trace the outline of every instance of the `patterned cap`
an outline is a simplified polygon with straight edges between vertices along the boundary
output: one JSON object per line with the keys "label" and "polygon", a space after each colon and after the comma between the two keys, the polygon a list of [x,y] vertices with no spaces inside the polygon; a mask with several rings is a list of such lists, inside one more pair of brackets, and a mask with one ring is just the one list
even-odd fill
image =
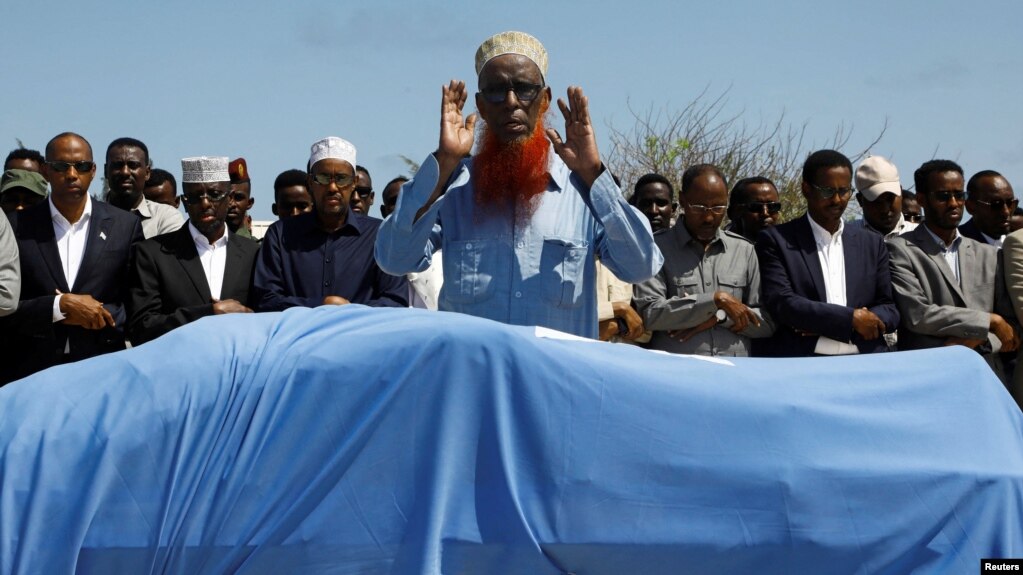
{"label": "patterned cap", "polygon": [[231,180],[228,168],[229,161],[228,157],[204,157],[198,157],[184,158],[181,160],[182,170],[182,183],[202,183],[225,182]]}
{"label": "patterned cap", "polygon": [[318,141],[311,146],[311,152],[308,164],[310,168],[320,160],[331,158],[346,161],[354,168],[357,164],[356,159],[356,149],[353,144],[339,137],[328,137]]}
{"label": "patterned cap", "polygon": [[506,54],[517,54],[527,57],[537,65],[543,77],[547,77],[548,61],[547,52],[539,40],[532,36],[523,32],[507,31],[495,35],[483,42],[478,49],[475,56],[475,69],[478,76],[486,64],[495,57]]}
{"label": "patterned cap", "polygon": [[246,161],[244,158],[238,158],[230,162],[229,169],[230,179],[232,183],[243,183],[250,182],[249,171],[248,173]]}

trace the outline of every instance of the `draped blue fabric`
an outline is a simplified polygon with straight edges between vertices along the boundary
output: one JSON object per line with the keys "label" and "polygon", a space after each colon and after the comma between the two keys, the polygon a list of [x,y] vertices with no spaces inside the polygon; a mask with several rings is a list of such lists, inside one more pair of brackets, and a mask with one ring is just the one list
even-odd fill
{"label": "draped blue fabric", "polygon": [[532,330],[449,313],[352,306],[205,318],[134,349],[48,370],[0,389],[0,572],[5,573],[579,573],[975,573],[982,557],[1023,557],[1023,416],[977,354],[961,348],[837,358],[708,360],[649,352],[631,346],[537,338]]}

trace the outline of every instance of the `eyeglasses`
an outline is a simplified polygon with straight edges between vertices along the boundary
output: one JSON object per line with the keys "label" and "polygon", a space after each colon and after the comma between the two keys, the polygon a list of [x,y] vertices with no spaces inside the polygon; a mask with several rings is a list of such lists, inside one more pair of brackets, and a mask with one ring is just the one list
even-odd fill
{"label": "eyeglasses", "polygon": [[230,192],[226,190],[217,190],[206,190],[199,192],[194,192],[180,195],[185,204],[194,205],[200,204],[204,199],[208,199],[212,203],[216,203],[222,201],[227,198]]}
{"label": "eyeglasses", "polygon": [[992,202],[987,202],[980,200],[974,200],[978,203],[987,206],[996,211],[1003,211],[1007,206],[1010,211],[1015,210],[1019,202],[1018,199],[1014,199],[1010,200],[996,200]]}
{"label": "eyeglasses", "polygon": [[143,163],[135,161],[116,161],[107,164],[108,168],[112,171],[119,171],[127,166],[130,171],[134,171],[138,170],[143,167]]}
{"label": "eyeglasses", "polygon": [[768,213],[773,214],[780,212],[782,205],[780,202],[747,202],[749,203],[742,204],[746,209],[749,212],[753,214],[760,214],[766,209]]}
{"label": "eyeglasses", "polygon": [[317,173],[312,175],[312,179],[319,185],[328,186],[333,181],[339,188],[348,186],[354,182],[354,174],[341,173],[331,174]]}
{"label": "eyeglasses", "polygon": [[853,188],[833,188],[820,186],[811,183],[810,186],[821,198],[826,200],[832,198],[836,195],[843,197],[851,195],[853,192]]}
{"label": "eyeglasses", "polygon": [[523,104],[527,104],[533,101],[539,94],[544,85],[539,84],[525,83],[517,82],[510,85],[481,88],[479,92],[485,100],[491,103],[496,104],[504,102],[509,91],[514,92],[516,99]]}
{"label": "eyeglasses", "polygon": [[78,173],[91,171],[96,164],[92,161],[80,161],[76,162],[56,161],[46,161],[47,166],[54,171],[62,173],[66,172],[73,166]]}
{"label": "eyeglasses", "polygon": [[935,199],[941,202],[946,203],[953,198],[958,202],[963,202],[966,198],[966,192],[961,190],[957,191],[940,191],[931,193],[931,196]]}
{"label": "eyeglasses", "polygon": [[358,187],[354,188],[354,193],[362,197],[367,197],[373,193],[372,187],[366,187]]}
{"label": "eyeglasses", "polygon": [[912,213],[908,214],[904,213],[903,215],[905,220],[914,223],[918,223],[923,221],[924,217],[922,214],[914,214]]}
{"label": "eyeglasses", "polygon": [[724,214],[727,209],[727,205],[722,205],[708,206],[697,204],[692,204],[686,203],[685,208],[687,210],[692,210],[693,214],[702,215],[710,212],[716,215]]}

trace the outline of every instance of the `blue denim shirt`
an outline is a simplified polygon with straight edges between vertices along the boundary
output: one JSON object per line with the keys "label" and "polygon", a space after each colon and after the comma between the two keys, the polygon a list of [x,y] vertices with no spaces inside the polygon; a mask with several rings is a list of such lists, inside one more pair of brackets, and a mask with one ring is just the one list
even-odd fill
{"label": "blue denim shirt", "polygon": [[414,215],[427,201],[438,183],[439,165],[432,154],[423,163],[415,178],[403,186],[394,212],[381,225],[376,244],[376,259],[383,270],[394,275],[425,270],[434,252],[442,249],[444,282],[438,301],[438,309],[464,313],[510,324],[543,326],[594,339],[597,335],[595,259],[599,258],[619,279],[635,283],[656,274],[664,261],[653,239],[647,219],[625,201],[607,169],[589,190],[552,151],[547,189],[530,221],[518,225],[511,213],[484,212],[475,203],[470,173],[471,159],[464,160],[455,171],[444,195],[417,222]]}

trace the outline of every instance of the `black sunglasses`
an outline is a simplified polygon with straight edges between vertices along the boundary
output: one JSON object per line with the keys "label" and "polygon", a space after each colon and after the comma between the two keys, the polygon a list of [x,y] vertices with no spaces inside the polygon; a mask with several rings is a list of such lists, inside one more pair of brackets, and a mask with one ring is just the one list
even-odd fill
{"label": "black sunglasses", "polygon": [[523,104],[527,104],[533,101],[539,94],[543,87],[541,84],[523,83],[514,83],[510,85],[481,88],[479,92],[485,100],[491,103],[496,104],[504,102],[507,96],[508,92],[514,92],[516,99]]}
{"label": "black sunglasses", "polygon": [[966,200],[966,192],[961,190],[952,192],[944,191],[933,192],[931,195],[934,199],[944,203],[953,198],[960,203]]}
{"label": "black sunglasses", "polygon": [[768,213],[773,214],[780,212],[782,205],[780,202],[747,202],[749,203],[742,204],[748,212],[755,214],[760,214],[766,209]]}
{"label": "black sunglasses", "polygon": [[78,173],[91,171],[96,164],[92,161],[79,161],[75,162],[57,161],[46,161],[47,166],[54,171],[63,173],[68,171],[73,166]]}
{"label": "black sunglasses", "polygon": [[358,187],[354,188],[354,192],[358,195],[362,197],[367,197],[372,195],[373,191],[371,187],[367,187],[361,186],[363,187]]}
{"label": "black sunglasses", "polygon": [[986,206],[996,211],[1003,211],[1007,206],[1010,211],[1015,210],[1019,202],[1016,198],[1009,200],[1004,200],[1000,199],[992,202],[987,202],[980,200],[974,200],[978,203]]}
{"label": "black sunglasses", "polygon": [[220,202],[227,198],[230,192],[226,190],[205,190],[207,191],[195,192],[187,194],[182,194],[181,198],[186,204],[193,205],[200,204],[204,199],[208,199],[212,203]]}
{"label": "black sunglasses", "polygon": [[820,186],[811,183],[810,186],[822,199],[830,199],[836,195],[843,197],[851,195],[854,189],[850,188],[833,188]]}

